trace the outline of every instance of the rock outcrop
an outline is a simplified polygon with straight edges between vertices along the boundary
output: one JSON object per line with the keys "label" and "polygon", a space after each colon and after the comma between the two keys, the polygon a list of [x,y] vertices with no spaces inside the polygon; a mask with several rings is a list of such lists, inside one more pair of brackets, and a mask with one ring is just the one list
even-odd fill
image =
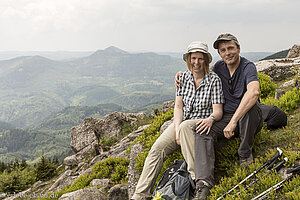
{"label": "rock outcrop", "polygon": [[136,124],[138,118],[143,119],[146,115],[143,113],[134,114],[132,113],[125,113],[115,112],[98,119],[90,118],[84,119],[82,123],[78,126],[71,128],[71,147],[75,154],[69,157],[65,158],[64,163],[67,167],[67,169],[71,169],[78,165],[82,160],[90,155],[93,150],[97,156],[100,154],[99,143],[101,139],[109,137],[118,137],[120,134],[124,125],[128,124],[132,126]]}
{"label": "rock outcrop", "polygon": [[293,58],[300,57],[300,45],[295,45],[297,44],[293,45],[293,46],[288,53],[287,57],[285,58]]}
{"label": "rock outcrop", "polygon": [[48,191],[50,192],[54,192],[58,191],[71,184],[79,177],[79,174],[74,174],[72,170],[68,170],[66,171],[61,175],[49,189]]}
{"label": "rock outcrop", "polygon": [[108,192],[108,199],[111,200],[127,200],[129,199],[128,194],[128,185],[126,184],[118,184],[111,188]]}
{"label": "rock outcrop", "polygon": [[256,67],[258,72],[263,72],[275,80],[280,80],[293,75],[294,72],[296,68],[296,66],[300,66],[300,57],[296,57],[298,58],[286,58],[282,59],[266,60],[260,61],[255,63]]}
{"label": "rock outcrop", "polygon": [[103,190],[106,190],[112,187],[113,186],[113,182],[111,180],[107,179],[95,179],[91,181],[91,185],[95,187],[100,188],[100,191],[103,192],[105,191]]}
{"label": "rock outcrop", "polygon": [[[131,162],[134,161],[139,152],[143,151],[142,146],[138,143],[134,144],[130,154],[128,155],[125,153],[128,148],[134,139],[138,137],[149,125],[145,125],[139,127],[139,128],[126,136],[119,142],[116,145],[112,146],[110,150],[106,152],[101,152],[93,157],[88,164],[79,159],[82,157],[77,155],[82,152],[78,151],[77,154],[65,158],[64,163],[67,169],[74,169],[65,171],[49,189],[48,192],[58,191],[66,186],[71,184],[81,175],[87,174],[91,173],[93,165],[94,165],[98,162],[100,162],[109,157],[125,157],[131,160]],[[86,195],[86,193],[91,193],[92,196],[87,196],[93,199],[127,199],[129,195],[129,188],[131,184],[113,186],[111,181],[107,179],[95,179],[91,181],[92,188],[88,190],[80,190],[70,193],[64,195],[59,199],[75,199],[80,198]],[[94,119],[90,118],[85,120],[75,129],[79,131],[75,134],[92,134],[96,135],[100,133],[93,130],[102,130],[98,122],[102,119]],[[133,170],[128,172],[129,179],[128,182],[131,182],[133,186],[131,190],[133,192],[137,181],[138,173],[134,168],[135,163],[131,165]],[[79,143],[78,146],[82,145],[82,149],[86,149],[83,144],[90,146],[89,150],[93,148],[93,146],[87,143]],[[118,113],[118,116],[123,116],[127,114],[122,113]],[[99,188],[99,192],[95,192],[95,187]],[[137,116],[140,118],[145,115],[139,115]],[[103,194],[108,191],[109,190],[107,195]],[[92,137],[85,137],[88,138],[94,138]],[[75,143],[73,140],[71,143]],[[95,128],[96,124],[98,126]]]}
{"label": "rock outcrop", "polygon": [[128,193],[129,197],[133,196],[138,180],[138,176],[139,177],[137,169],[135,167],[136,162],[136,158],[139,153],[144,151],[144,149],[141,143],[139,142],[138,142],[131,146],[130,159],[130,163],[128,169],[127,177],[128,187]]}
{"label": "rock outcrop", "polygon": [[164,113],[174,108],[175,104],[175,100],[170,100],[172,101],[167,101],[162,104],[162,112],[164,112]]}
{"label": "rock outcrop", "polygon": [[279,86],[279,88],[284,88],[292,86],[296,85],[295,84],[295,80],[290,80],[286,82]]}
{"label": "rock outcrop", "polygon": [[86,188],[82,189],[69,193],[64,194],[58,199],[61,200],[69,200],[73,199],[87,200],[95,199],[100,200],[107,200],[107,198],[105,194],[101,192],[100,191],[100,190],[95,187],[89,187],[91,188]]}

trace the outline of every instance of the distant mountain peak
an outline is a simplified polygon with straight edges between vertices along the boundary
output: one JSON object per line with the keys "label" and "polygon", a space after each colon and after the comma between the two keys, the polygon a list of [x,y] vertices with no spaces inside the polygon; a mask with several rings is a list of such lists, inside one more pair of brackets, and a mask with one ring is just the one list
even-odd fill
{"label": "distant mountain peak", "polygon": [[127,53],[125,54],[129,53],[121,49],[114,46],[111,46],[103,50],[106,52],[115,53]]}

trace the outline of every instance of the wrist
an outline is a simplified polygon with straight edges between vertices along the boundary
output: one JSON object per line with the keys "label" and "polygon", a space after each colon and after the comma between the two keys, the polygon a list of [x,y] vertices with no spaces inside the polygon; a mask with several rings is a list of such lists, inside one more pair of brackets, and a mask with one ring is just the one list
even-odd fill
{"label": "wrist", "polygon": [[208,117],[211,119],[212,119],[212,123],[214,123],[216,121],[214,116],[212,115]]}

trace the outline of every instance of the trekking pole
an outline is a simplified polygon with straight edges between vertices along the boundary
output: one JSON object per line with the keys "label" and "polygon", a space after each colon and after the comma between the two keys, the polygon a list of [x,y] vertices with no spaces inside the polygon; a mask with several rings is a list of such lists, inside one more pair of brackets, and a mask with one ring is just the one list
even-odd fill
{"label": "trekking pole", "polygon": [[260,177],[253,181],[249,184],[241,191],[239,191],[239,192],[234,195],[236,196],[240,194],[240,193],[248,189],[251,185],[255,184],[261,179],[268,175],[270,173],[274,171],[278,171],[282,168],[284,163],[288,161],[288,159],[286,156],[283,161],[280,162],[275,166],[274,167],[271,165],[266,169],[269,170],[268,172],[261,177]]}
{"label": "trekking pole", "polygon": [[287,173],[291,173],[293,174],[289,176],[285,179],[281,181],[275,185],[271,187],[255,197],[250,200],[256,200],[256,199],[260,200],[264,199],[273,191],[275,191],[283,187],[283,184],[287,181],[288,181],[298,174],[300,174],[300,166],[299,166],[295,168],[287,171]]}
{"label": "trekking pole", "polygon": [[282,156],[283,151],[278,147],[277,146],[277,151],[272,158],[265,163],[263,165],[253,172],[240,182],[231,189],[225,193],[220,197],[216,200],[219,200],[223,198],[228,194],[238,187],[240,185],[250,178],[255,175],[261,170],[268,165],[272,164],[273,166],[273,162],[278,159],[278,158]]}

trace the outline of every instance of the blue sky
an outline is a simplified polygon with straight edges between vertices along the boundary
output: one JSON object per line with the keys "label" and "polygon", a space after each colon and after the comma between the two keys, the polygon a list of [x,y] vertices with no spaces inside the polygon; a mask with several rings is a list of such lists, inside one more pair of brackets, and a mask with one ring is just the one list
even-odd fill
{"label": "blue sky", "polygon": [[210,51],[213,51],[212,43],[220,33],[230,32],[237,36],[243,52],[260,51],[274,52],[290,48],[294,44],[300,44],[300,25],[298,16],[300,5],[300,0],[19,0],[15,1],[9,0],[0,0],[0,51],[55,51],[59,50],[78,51],[93,51],[113,45],[128,51],[183,52],[191,41],[200,40],[208,43]]}

